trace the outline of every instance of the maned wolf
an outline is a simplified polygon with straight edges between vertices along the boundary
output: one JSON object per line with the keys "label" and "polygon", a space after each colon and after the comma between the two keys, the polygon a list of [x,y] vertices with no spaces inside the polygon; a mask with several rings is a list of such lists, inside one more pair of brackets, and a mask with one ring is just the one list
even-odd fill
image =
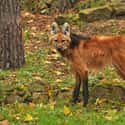
{"label": "maned wolf", "polygon": [[71,62],[73,70],[74,70],[76,78],[76,82],[73,93],[73,101],[75,104],[78,100],[78,99],[80,88],[81,83],[84,90],[83,89],[83,94],[84,106],[86,106],[88,102],[88,98],[89,94],[88,89],[88,72],[92,70],[96,70],[97,71],[101,69],[107,65],[113,65],[116,69],[118,74],[124,79],[125,79],[125,36],[118,35],[116,36],[92,36],[92,37],[77,35],[70,32],[70,25],[67,23],[64,24],[62,28],[62,30],[60,30],[57,23],[55,22],[53,22],[51,28],[51,32],[50,41],[54,44],[56,48],[61,54],[61,55],[65,57]]}

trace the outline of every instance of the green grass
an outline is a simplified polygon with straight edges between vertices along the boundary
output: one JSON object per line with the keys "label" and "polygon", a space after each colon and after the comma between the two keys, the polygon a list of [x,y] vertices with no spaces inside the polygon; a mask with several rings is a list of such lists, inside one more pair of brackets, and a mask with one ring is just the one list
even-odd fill
{"label": "green grass", "polygon": [[[117,110],[112,108],[112,104],[107,104],[100,106],[95,106],[95,104],[91,102],[90,101],[90,105],[86,108],[82,107],[81,103],[73,106],[69,103],[69,101],[71,97],[69,97],[64,99],[57,99],[56,102],[56,106],[53,107],[55,108],[51,108],[51,101],[46,104],[37,104],[33,107],[32,107],[28,104],[23,104],[17,103],[10,105],[1,106],[0,109],[0,113],[4,118],[8,120],[11,125],[77,125],[105,125],[103,124],[110,125],[122,125],[125,121],[124,116],[125,118],[125,114],[124,110],[118,111]],[[46,65],[45,60],[47,59],[47,55],[49,51],[48,49],[38,49],[35,53],[29,54],[26,55],[26,62],[27,62],[22,68],[14,70],[0,70],[0,76],[4,77],[8,77],[8,79],[7,80],[3,80],[3,83],[6,83],[11,78],[11,82],[17,86],[23,84],[30,84],[28,83],[34,80],[33,73],[37,73],[37,75],[44,79],[44,80],[50,84],[56,84],[55,79],[56,81],[57,75],[50,72],[48,70],[53,67],[54,63],[53,61],[50,65]],[[100,79],[98,78],[104,77],[108,80],[106,81],[111,83],[111,82],[114,78],[118,78],[112,67],[108,67],[110,68],[106,68],[103,72],[100,72],[96,75],[92,75],[89,77],[90,81],[90,87],[95,83],[101,84],[100,83]],[[72,75],[70,74],[63,74],[63,77],[59,76],[62,80],[60,84],[61,87],[66,87],[70,86],[74,83],[74,79]],[[71,114],[69,115],[65,115],[63,110],[65,104],[66,106],[67,104],[71,112]],[[31,117],[32,115],[32,120],[26,121],[26,119],[28,113]],[[12,73],[16,74],[16,77],[10,77]],[[124,106],[120,107],[124,109]]]}
{"label": "green grass", "polygon": [[[32,108],[25,104],[16,104],[12,106],[8,106],[5,108],[0,108],[0,111],[5,118],[9,120],[9,122],[13,125],[77,125],[75,124],[80,125],[105,125],[103,124],[110,125],[123,125],[125,121],[124,116],[125,118],[125,112],[119,112],[113,109],[111,109],[109,108],[100,110],[99,112],[94,109],[98,107],[84,108],[79,105],[73,106],[69,106],[70,109],[72,113],[71,115],[65,115],[63,112],[63,108],[64,102],[60,103],[62,104],[56,105],[54,109],[51,109],[49,105],[37,105],[33,108]],[[25,121],[27,113],[31,115],[33,119],[28,121]]]}
{"label": "green grass", "polygon": [[97,7],[105,5],[107,2],[106,0],[97,0],[96,2],[93,0],[91,0],[91,7]]}

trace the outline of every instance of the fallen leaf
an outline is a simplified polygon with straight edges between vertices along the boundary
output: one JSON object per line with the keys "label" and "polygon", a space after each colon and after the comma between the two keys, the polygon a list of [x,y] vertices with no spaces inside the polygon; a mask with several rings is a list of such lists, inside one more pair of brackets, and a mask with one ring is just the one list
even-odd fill
{"label": "fallen leaf", "polygon": [[63,111],[65,115],[70,115],[71,114],[71,110],[69,108],[69,106],[68,108],[65,104],[64,107]]}
{"label": "fallen leaf", "polygon": [[50,98],[52,94],[52,90],[48,90],[48,95]]}
{"label": "fallen leaf", "polygon": [[24,90],[26,89],[26,86],[23,84],[19,86],[19,89]]}
{"label": "fallen leaf", "polygon": [[120,81],[120,80],[116,78],[117,79],[113,79],[112,82],[113,83],[119,83]]}
{"label": "fallen leaf", "polygon": [[23,12],[22,10],[21,14],[25,17],[32,15],[28,12]]}
{"label": "fallen leaf", "polygon": [[108,101],[106,98],[97,98],[95,104],[96,105],[98,105]]}
{"label": "fallen leaf", "polygon": [[65,66],[66,64],[62,62],[60,64],[61,66]]}
{"label": "fallen leaf", "polygon": [[51,64],[51,62],[49,61],[45,61],[45,64]]}
{"label": "fallen leaf", "polygon": [[61,83],[63,81],[60,79],[56,79],[57,84],[58,83]]}
{"label": "fallen leaf", "polygon": [[63,72],[57,71],[55,71],[56,75],[61,75],[62,73]]}
{"label": "fallen leaf", "polygon": [[125,112],[125,107],[123,107],[123,111]]}
{"label": "fallen leaf", "polygon": [[105,78],[101,80],[100,79],[100,83],[105,84],[109,81]]}
{"label": "fallen leaf", "polygon": [[111,116],[106,116],[104,117],[108,120],[112,120],[114,118]]}
{"label": "fallen leaf", "polygon": [[72,89],[69,87],[63,87],[62,86],[61,91],[70,91]]}
{"label": "fallen leaf", "polygon": [[32,115],[28,114],[27,113],[24,119],[25,122],[28,122],[33,120],[33,119]]}
{"label": "fallen leaf", "polygon": [[41,81],[43,79],[39,76],[35,76],[34,79],[37,80]]}
{"label": "fallen leaf", "polygon": [[30,19],[32,20],[27,21],[27,23],[31,23],[35,20]]}

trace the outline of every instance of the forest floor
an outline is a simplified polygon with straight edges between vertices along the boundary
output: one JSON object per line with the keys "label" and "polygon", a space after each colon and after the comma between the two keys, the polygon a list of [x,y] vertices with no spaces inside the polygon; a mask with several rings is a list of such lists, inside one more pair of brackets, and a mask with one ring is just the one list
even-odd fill
{"label": "forest floor", "polygon": [[[105,89],[101,89],[106,96],[101,96],[101,91],[94,92],[94,96],[100,96],[96,98],[90,96],[89,104],[87,107],[83,107],[81,102],[73,106],[70,101],[74,82],[73,72],[70,69],[70,64],[64,59],[58,53],[48,40],[50,29],[50,25],[54,19],[52,17],[43,15],[36,14],[32,14],[28,12],[22,12],[23,21],[22,19],[24,44],[25,48],[25,56],[26,62],[24,66],[18,69],[6,70],[0,70],[0,100],[1,104],[0,109],[0,125],[77,125],[116,125],[124,125],[125,119],[125,106],[124,91],[123,91],[125,84],[125,82],[119,78],[115,72],[113,67],[108,67],[98,74],[90,75],[89,80],[89,88],[91,92],[96,85],[107,86],[115,86],[120,87],[119,91],[115,90],[115,94],[110,94],[111,90],[107,91]],[[125,22],[124,18],[119,20],[99,21],[87,24],[81,23],[79,30],[84,34],[90,35],[97,34],[125,34]],[[77,31],[78,27],[72,22],[73,31]],[[108,99],[108,95],[111,96]]]}

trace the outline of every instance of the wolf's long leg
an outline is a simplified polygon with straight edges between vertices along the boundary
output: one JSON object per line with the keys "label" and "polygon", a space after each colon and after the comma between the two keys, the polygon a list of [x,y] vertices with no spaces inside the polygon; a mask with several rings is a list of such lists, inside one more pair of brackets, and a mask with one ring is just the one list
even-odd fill
{"label": "wolf's long leg", "polygon": [[85,76],[84,75],[82,79],[83,93],[83,98],[84,104],[82,105],[86,106],[88,103],[89,94],[88,87],[88,71],[87,73],[86,71]]}
{"label": "wolf's long leg", "polygon": [[81,84],[81,80],[79,75],[80,74],[76,73],[76,81],[75,86],[73,92],[73,103],[76,103],[78,100],[80,89]]}

